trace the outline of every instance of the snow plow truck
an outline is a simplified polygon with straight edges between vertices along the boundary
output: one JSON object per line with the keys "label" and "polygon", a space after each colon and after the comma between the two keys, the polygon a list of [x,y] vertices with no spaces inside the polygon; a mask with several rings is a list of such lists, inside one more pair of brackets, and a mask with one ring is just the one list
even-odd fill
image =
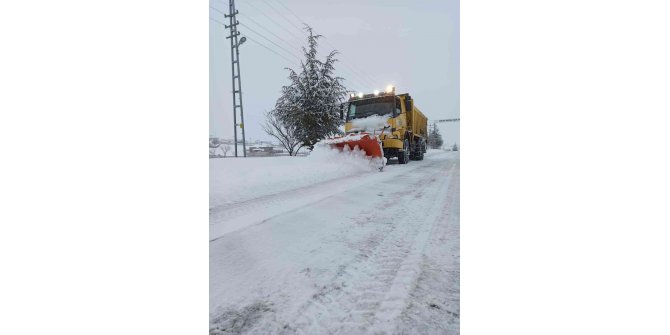
{"label": "snow plow truck", "polygon": [[380,170],[384,164],[384,159],[398,158],[398,164],[406,164],[411,160],[423,160],[427,145],[427,117],[416,107],[412,98],[408,93],[396,94],[394,87],[388,87],[385,92],[376,91],[371,94],[352,94],[347,103],[345,103],[341,112],[341,116],[345,121],[345,135],[325,140],[324,143],[342,150],[353,150],[357,147],[364,151],[366,155],[381,163]]}

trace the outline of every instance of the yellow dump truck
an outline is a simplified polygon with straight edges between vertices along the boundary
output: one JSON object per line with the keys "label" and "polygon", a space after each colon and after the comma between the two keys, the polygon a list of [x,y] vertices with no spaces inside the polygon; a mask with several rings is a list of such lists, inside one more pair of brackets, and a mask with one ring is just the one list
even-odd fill
{"label": "yellow dump truck", "polygon": [[373,146],[373,140],[380,143],[383,152],[383,156],[389,159],[397,157],[400,164],[405,164],[412,160],[422,160],[426,151],[428,134],[427,119],[423,113],[415,106],[414,101],[408,93],[396,94],[394,88],[390,88],[383,92],[376,92],[372,94],[352,94],[342,116],[345,120],[345,133],[350,134],[369,134],[370,144],[360,140],[355,142],[371,156],[382,155],[377,146]]}

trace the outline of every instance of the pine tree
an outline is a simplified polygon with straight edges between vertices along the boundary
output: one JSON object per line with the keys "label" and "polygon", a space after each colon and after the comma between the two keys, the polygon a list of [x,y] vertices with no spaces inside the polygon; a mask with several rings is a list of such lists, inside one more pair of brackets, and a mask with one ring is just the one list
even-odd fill
{"label": "pine tree", "polygon": [[429,145],[432,149],[439,149],[443,144],[443,140],[436,123],[433,123],[428,135]]}
{"label": "pine tree", "polygon": [[342,83],[344,79],[334,75],[334,65],[337,60],[335,56],[339,53],[335,50],[330,52],[323,62],[317,56],[318,39],[323,36],[313,34],[312,28],[306,25],[305,29],[310,34],[307,38],[308,46],[302,48],[305,60],[301,62],[300,73],[288,67],[290,84],[282,87],[282,95],[277,101],[273,111],[285,126],[295,130],[295,136],[300,140],[301,144],[311,150],[320,139],[340,133],[339,127],[342,122],[339,116],[339,106],[344,100],[347,93],[346,89]]}

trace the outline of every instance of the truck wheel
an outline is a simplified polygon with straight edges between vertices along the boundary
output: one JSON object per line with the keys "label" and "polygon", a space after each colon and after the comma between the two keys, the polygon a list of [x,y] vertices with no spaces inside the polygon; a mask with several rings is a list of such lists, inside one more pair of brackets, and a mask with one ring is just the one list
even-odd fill
{"label": "truck wheel", "polygon": [[424,155],[426,151],[426,145],[425,141],[422,141],[420,150],[419,159],[419,160],[423,160],[424,159]]}
{"label": "truck wheel", "polygon": [[398,160],[399,164],[406,164],[409,162],[410,154],[410,150],[409,141],[405,138],[403,145],[403,151],[399,152],[398,153]]}
{"label": "truck wheel", "polygon": [[420,143],[421,142],[417,143],[413,150],[410,151],[410,160],[420,160],[420,153],[421,147]]}

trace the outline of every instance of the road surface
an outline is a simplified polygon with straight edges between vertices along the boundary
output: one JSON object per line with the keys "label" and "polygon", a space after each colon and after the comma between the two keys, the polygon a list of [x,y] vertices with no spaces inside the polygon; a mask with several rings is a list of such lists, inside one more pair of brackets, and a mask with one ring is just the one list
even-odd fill
{"label": "road surface", "polygon": [[367,333],[440,334],[459,334],[459,276],[459,152],[434,152],[422,161],[412,161],[406,165],[389,165],[381,172],[365,173],[312,184],[295,189],[210,207],[210,334],[249,333],[310,334],[363,334]]}

